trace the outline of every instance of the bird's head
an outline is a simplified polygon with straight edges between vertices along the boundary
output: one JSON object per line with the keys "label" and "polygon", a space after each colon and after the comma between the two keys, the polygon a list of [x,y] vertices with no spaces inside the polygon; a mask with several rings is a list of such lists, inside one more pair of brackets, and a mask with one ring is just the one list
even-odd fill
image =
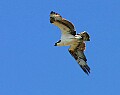
{"label": "bird's head", "polygon": [[55,23],[53,22],[58,21],[62,20],[62,18],[59,14],[52,11],[51,10],[50,17],[50,23]]}

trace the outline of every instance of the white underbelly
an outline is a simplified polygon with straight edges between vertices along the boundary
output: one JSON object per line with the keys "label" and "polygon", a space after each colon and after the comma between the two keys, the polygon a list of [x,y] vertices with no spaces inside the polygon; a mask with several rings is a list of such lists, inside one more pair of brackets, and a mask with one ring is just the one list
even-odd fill
{"label": "white underbelly", "polygon": [[72,44],[77,42],[77,38],[76,40],[75,37],[68,37],[64,38],[61,38],[61,43],[60,41],[59,46],[68,46],[72,45]]}
{"label": "white underbelly", "polygon": [[61,44],[62,42],[64,46],[68,46],[74,43],[75,41],[75,39],[67,39],[65,40],[61,40]]}

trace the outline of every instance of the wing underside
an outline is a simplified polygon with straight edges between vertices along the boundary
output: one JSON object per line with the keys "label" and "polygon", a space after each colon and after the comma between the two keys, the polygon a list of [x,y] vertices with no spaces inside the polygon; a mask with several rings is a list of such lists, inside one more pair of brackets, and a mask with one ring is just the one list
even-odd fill
{"label": "wing underside", "polygon": [[72,23],[67,20],[63,18],[62,17],[61,15],[52,11],[50,14],[50,23],[54,24],[55,25],[60,28],[60,30],[64,33],[62,34],[68,33],[74,35],[76,35],[76,30],[75,32],[74,25]]}
{"label": "wing underside", "polygon": [[[76,45],[78,46],[74,46],[74,45],[69,48],[69,51],[72,56],[73,56],[80,66],[85,73],[88,74],[90,73],[90,68],[87,64],[87,60],[85,55],[84,54],[85,47],[85,43],[81,43],[81,44]],[[70,49],[74,47],[76,49]]]}

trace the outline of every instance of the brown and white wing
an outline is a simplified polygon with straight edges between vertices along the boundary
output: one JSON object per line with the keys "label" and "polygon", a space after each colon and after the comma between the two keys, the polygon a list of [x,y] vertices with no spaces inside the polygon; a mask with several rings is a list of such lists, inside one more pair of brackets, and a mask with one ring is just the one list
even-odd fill
{"label": "brown and white wing", "polygon": [[54,24],[55,25],[60,28],[60,29],[62,32],[62,34],[66,34],[67,33],[72,35],[76,35],[76,30],[75,32],[74,25],[72,23],[67,20],[63,18],[62,17],[61,15],[52,11],[51,10],[50,17],[50,23]]}
{"label": "brown and white wing", "polygon": [[72,56],[73,56],[80,66],[85,73],[88,74],[90,73],[90,68],[87,64],[87,60],[85,54],[84,56],[85,44],[84,42],[82,43],[77,44],[79,45],[74,45],[70,46],[69,51]]}

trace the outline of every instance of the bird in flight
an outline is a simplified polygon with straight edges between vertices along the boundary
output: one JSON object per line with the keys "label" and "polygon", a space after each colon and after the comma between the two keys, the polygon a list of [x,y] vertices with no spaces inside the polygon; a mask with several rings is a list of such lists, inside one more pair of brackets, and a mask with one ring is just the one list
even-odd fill
{"label": "bird in flight", "polygon": [[85,54],[84,56],[85,46],[86,48],[85,43],[85,41],[90,41],[90,37],[88,33],[85,31],[78,34],[77,35],[73,24],[67,20],[63,18],[62,17],[61,15],[55,12],[51,11],[50,16],[50,23],[51,23],[58,27],[61,31],[61,39],[57,42],[56,42],[54,46],[70,46],[70,48],[68,50],[69,52],[74,58],[85,73],[89,75],[90,71],[90,67],[87,64],[87,60]]}

